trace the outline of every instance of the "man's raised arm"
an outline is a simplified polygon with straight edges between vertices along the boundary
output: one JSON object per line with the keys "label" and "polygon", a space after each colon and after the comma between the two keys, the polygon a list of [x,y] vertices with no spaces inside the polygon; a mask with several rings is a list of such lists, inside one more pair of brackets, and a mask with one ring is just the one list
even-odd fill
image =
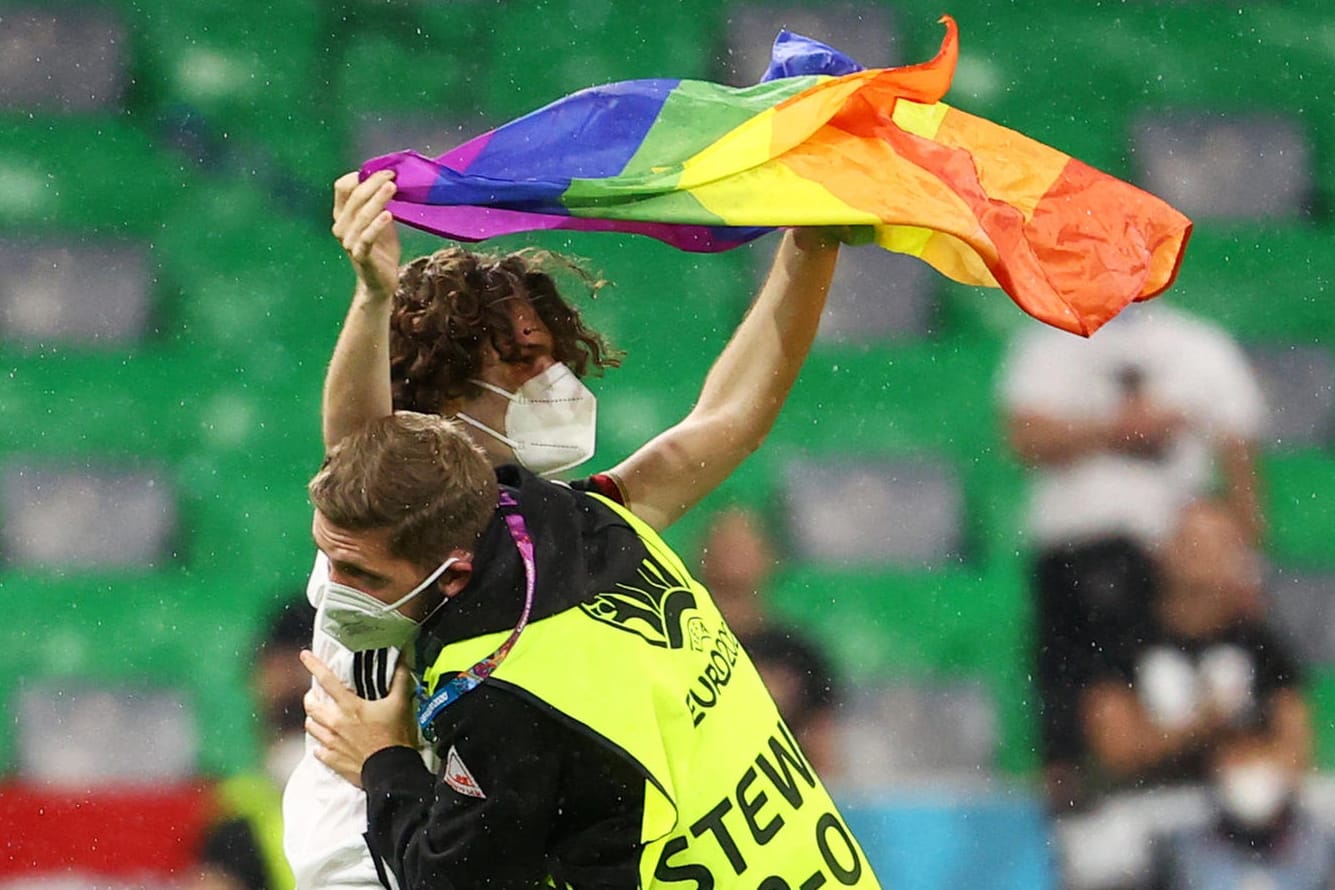
{"label": "man's raised arm", "polygon": [[758,448],[772,428],[814,340],[836,264],[839,242],[828,230],[802,229],[786,233],[756,300],[707,375],[698,402],[682,421],[651,440],[611,471],[635,513],[656,529],[666,528],[727,478],[745,458]]}
{"label": "man's raised arm", "polygon": [[393,296],[398,285],[399,239],[386,205],[395,193],[390,171],[381,171],[360,183],[356,172],[344,175],[335,184],[334,222],[332,230],[348,254],[357,278],[352,301],[326,374],[322,405],[322,435],[326,450],[362,424],[392,412],[389,359],[388,328]]}

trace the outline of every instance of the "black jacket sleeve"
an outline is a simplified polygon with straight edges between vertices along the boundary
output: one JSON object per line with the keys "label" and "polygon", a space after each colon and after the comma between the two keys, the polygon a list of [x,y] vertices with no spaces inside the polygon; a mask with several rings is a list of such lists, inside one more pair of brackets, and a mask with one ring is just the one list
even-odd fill
{"label": "black jacket sleeve", "polygon": [[438,720],[436,749],[441,758],[441,776],[433,777],[414,750],[404,747],[382,750],[368,759],[361,774],[368,801],[368,843],[381,868],[394,874],[400,888],[527,888],[541,885],[550,872],[547,853],[557,805],[562,756],[561,744],[553,744],[551,720],[532,704],[485,684],[454,703]]}

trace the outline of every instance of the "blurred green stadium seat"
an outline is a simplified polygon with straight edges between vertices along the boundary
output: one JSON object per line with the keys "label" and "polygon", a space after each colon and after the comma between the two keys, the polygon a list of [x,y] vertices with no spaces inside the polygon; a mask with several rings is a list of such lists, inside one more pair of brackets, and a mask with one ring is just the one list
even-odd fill
{"label": "blurred green stadium seat", "polygon": [[773,42],[781,28],[818,40],[836,48],[866,67],[883,67],[906,64],[894,9],[891,4],[875,1],[822,3],[766,2],[738,2],[729,7],[725,29],[726,43],[719,45],[723,51],[716,67],[716,79],[734,85],[745,86],[758,82],[769,65]]}
{"label": "blurred green stadium seat", "polygon": [[151,279],[155,276],[147,243],[140,240],[90,237],[86,232],[73,237],[67,232],[64,237],[18,238],[0,237],[0,339],[33,350],[48,345],[90,349],[124,349],[142,341],[150,325],[153,308]]}
{"label": "blurred green stadium seat", "polygon": [[139,99],[163,134],[189,150],[197,150],[201,163],[277,180],[288,179],[303,188],[322,188],[341,171],[337,107],[323,37],[334,8],[309,0],[275,0],[250,14],[227,5],[146,1],[132,6],[137,27],[142,35]]}
{"label": "blurred green stadium seat", "polygon": [[[345,137],[344,165],[350,170],[371,157],[403,149],[413,149],[429,156],[439,155],[489,128],[480,109],[483,82],[487,76],[487,42],[477,42],[475,29],[434,29],[425,32],[420,26],[405,34],[372,33],[346,42],[341,48],[342,58],[335,80]],[[424,4],[416,10],[423,13],[432,5]],[[474,42],[464,42],[470,34]]]}
{"label": "blurred green stadium seat", "polygon": [[476,114],[479,87],[470,75],[470,60],[482,55],[484,47],[459,45],[457,39],[429,38],[420,31],[413,35],[369,34],[344,44],[335,82],[342,110],[353,118],[374,113],[406,112],[460,119]]}
{"label": "blurred green stadium seat", "polygon": [[841,699],[840,730],[844,769],[840,782],[861,788],[883,788],[935,782],[966,785],[990,781],[996,774],[1000,721],[990,684],[981,678],[962,675],[899,678],[854,687]]}
{"label": "blurred green stadium seat", "polygon": [[200,729],[189,693],[169,682],[149,680],[111,681],[99,678],[42,677],[25,682],[10,705],[17,737],[17,773],[21,780],[35,786],[84,791],[90,789],[107,790],[129,786],[158,787],[194,781],[198,775]]}
{"label": "blurred green stadium seat", "polygon": [[507,120],[535,109],[576,90],[613,81],[643,78],[707,78],[712,72],[712,55],[722,44],[719,26],[725,9],[705,2],[645,4],[602,2],[598,0],[521,0],[505,4],[505,15],[496,18],[490,74],[485,83],[487,99],[485,110],[496,119]]}
{"label": "blurred green stadium seat", "polygon": [[1303,568],[1335,568],[1335,538],[1329,532],[1335,525],[1335,456],[1325,451],[1306,451],[1289,454],[1272,454],[1263,459],[1261,473],[1265,488],[1269,521],[1268,548],[1285,565]]}
{"label": "blurred green stadium seat", "polygon": [[178,495],[164,467],[152,461],[128,462],[97,457],[60,460],[34,455],[0,461],[0,560],[10,569],[53,572],[162,570],[177,562],[183,532],[179,525]]}
{"label": "blurred green stadium seat", "polygon": [[823,643],[833,659],[841,679],[850,684],[873,684],[888,677],[982,678],[995,698],[1001,720],[999,762],[1005,769],[1025,769],[1031,765],[1027,667],[1028,621],[1027,591],[1019,575],[982,574],[960,569],[924,573],[833,571],[789,564],[776,576],[773,597],[778,612]]}
{"label": "blurred green stadium seat", "polygon": [[1143,110],[1134,115],[1130,134],[1136,181],[1144,188],[1166,200],[1199,224],[1215,220],[1295,222],[1310,217],[1317,206],[1314,163],[1306,125],[1294,114],[1265,111],[1221,112],[1211,109],[1185,109]]}
{"label": "blurred green stadium seat", "polygon": [[158,147],[149,135],[122,116],[19,116],[11,114],[0,116],[0,231],[20,229],[26,234],[42,231],[79,231],[139,235],[154,234],[161,226],[164,210],[183,200],[193,177],[178,159]]}
{"label": "blurred green stadium seat", "polygon": [[[43,678],[61,678],[80,683],[90,676],[103,683],[128,682],[180,688],[189,694],[202,727],[202,766],[211,773],[245,768],[254,756],[247,665],[262,612],[250,582],[238,583],[239,571],[229,583],[179,570],[155,573],[83,573],[58,576],[6,573],[6,582],[43,592],[41,597],[13,598],[0,631],[0,666],[7,681],[0,689],[0,700],[9,714],[21,684]],[[0,727],[0,759],[12,765],[15,726],[8,719]]]}
{"label": "blurred green stadium seat", "polygon": [[908,569],[935,569],[966,561],[965,501],[958,471],[949,458],[933,451],[891,454],[865,448],[818,455],[796,454],[785,461],[776,485],[788,533],[789,548],[797,560],[828,566],[858,567],[868,571],[893,566]]}
{"label": "blurred green stadium seat", "polygon": [[1281,636],[1288,647],[1302,663],[1312,670],[1335,668],[1335,572],[1330,567],[1315,571],[1297,570],[1284,566],[1272,567],[1267,580],[1268,608],[1272,626]]}
{"label": "blurred green stadium seat", "polygon": [[116,9],[108,5],[63,4],[22,2],[0,5],[4,28],[3,37],[4,66],[0,66],[0,107],[8,111],[33,112],[52,114],[74,114],[119,109],[131,78],[128,28]]}
{"label": "blurred green stadium seat", "polygon": [[1307,698],[1313,710],[1312,721],[1315,732],[1315,761],[1321,769],[1330,769],[1335,762],[1335,671],[1328,667],[1311,672],[1307,686]]}
{"label": "blurred green stadium seat", "polygon": [[1296,344],[1274,342],[1248,348],[1248,358],[1261,384],[1266,406],[1266,423],[1261,446],[1271,450],[1290,451],[1331,446],[1335,430],[1335,360],[1328,348],[1309,343]]}
{"label": "blurred green stadium seat", "polygon": [[[782,438],[790,435],[810,449],[831,449],[859,442],[890,450],[932,448],[972,461],[989,443],[995,428],[991,376],[999,346],[948,337],[939,342],[914,341],[904,345],[882,344],[869,348],[818,346],[804,367],[796,398],[786,406],[775,433]],[[1005,299],[994,291],[990,297]]]}
{"label": "blurred green stadium seat", "polygon": [[1327,343],[1335,332],[1335,313],[1330,312],[1329,293],[1333,283],[1329,263],[1331,230],[1307,226],[1201,224],[1193,233],[1177,283],[1161,299],[1220,323],[1244,343]]}
{"label": "blurred green stadium seat", "polygon": [[195,421],[190,415],[192,377],[183,370],[189,367],[189,354],[151,351],[140,354],[68,351],[56,347],[29,354],[7,350],[3,355],[16,369],[0,392],[0,406],[26,419],[23,423],[0,424],[0,454],[21,452],[51,456],[67,456],[82,453],[178,457],[193,439]]}

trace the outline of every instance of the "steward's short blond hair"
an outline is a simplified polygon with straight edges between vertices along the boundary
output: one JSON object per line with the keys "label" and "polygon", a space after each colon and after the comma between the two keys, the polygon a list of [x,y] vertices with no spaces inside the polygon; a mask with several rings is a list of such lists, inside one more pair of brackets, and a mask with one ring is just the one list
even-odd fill
{"label": "steward's short blond hair", "polygon": [[456,422],[434,415],[400,412],[372,421],[338,442],[329,452],[323,465],[307,486],[313,506],[333,525],[350,531],[389,530],[389,553],[426,569],[440,563],[453,548],[472,550],[497,508],[497,483],[489,459]]}

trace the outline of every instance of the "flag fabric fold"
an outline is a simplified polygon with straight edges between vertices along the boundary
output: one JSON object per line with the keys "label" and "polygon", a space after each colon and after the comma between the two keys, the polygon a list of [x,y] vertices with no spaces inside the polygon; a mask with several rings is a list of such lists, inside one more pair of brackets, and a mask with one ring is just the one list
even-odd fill
{"label": "flag fabric fold", "polygon": [[644,234],[689,251],[720,251],[738,246],[780,226],[865,226],[878,246],[918,257],[957,282],[1003,289],[1024,311],[1049,324],[1087,336],[1131,302],[1148,299],[1172,285],[1191,229],[1191,221],[1160,199],[1012,130],[943,103],[959,55],[956,24],[945,16],[946,35],[936,57],[920,65],[870,70],[829,46],[785,32],[778,37],[764,81],[742,89],[702,81],[661,79],[628,81],[582,90],[430,159],[409,150],[369,160],[360,172],[394,169],[398,193],[388,208],[403,223],[455,240],[474,241],[522,231],[564,229]]}

